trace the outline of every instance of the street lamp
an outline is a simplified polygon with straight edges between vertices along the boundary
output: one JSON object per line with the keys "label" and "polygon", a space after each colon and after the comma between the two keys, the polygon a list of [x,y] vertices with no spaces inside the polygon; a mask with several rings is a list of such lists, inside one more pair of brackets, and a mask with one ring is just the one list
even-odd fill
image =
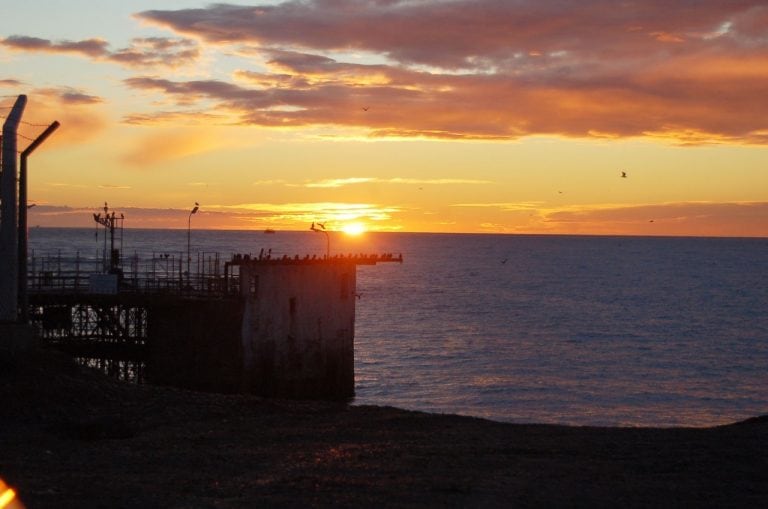
{"label": "street lamp", "polygon": [[325,234],[326,238],[326,258],[330,258],[330,244],[328,232],[325,229],[324,223],[319,223],[313,222],[309,229],[315,232],[319,232]]}
{"label": "street lamp", "polygon": [[191,218],[193,214],[196,214],[199,209],[199,203],[195,201],[195,206],[191,210],[188,217],[188,224],[187,247],[187,283],[189,284],[190,267],[191,259]]}

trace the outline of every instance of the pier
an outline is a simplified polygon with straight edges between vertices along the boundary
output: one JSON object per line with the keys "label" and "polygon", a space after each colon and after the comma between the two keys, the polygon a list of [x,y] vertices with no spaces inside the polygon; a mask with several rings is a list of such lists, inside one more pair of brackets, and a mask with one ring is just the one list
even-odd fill
{"label": "pier", "polygon": [[302,255],[274,257],[263,252],[258,255],[234,254],[226,258],[216,253],[198,253],[188,269],[184,254],[157,253],[144,257],[135,254],[124,261],[82,257],[57,255],[40,257],[33,253],[28,262],[28,318],[40,340],[67,352],[83,362],[126,379],[217,392],[246,392],[275,397],[336,399],[354,396],[354,327],[357,266],[384,263],[402,263],[402,255]]}
{"label": "pier", "polygon": [[354,396],[354,327],[357,266],[402,261],[402,255],[331,254],[328,234],[323,223],[312,223],[311,230],[326,234],[326,254],[273,257],[271,253],[221,255],[214,253],[199,253],[192,259],[190,247],[191,217],[200,209],[197,202],[187,215],[187,252],[124,256],[122,243],[124,217],[107,206],[92,216],[96,224],[104,227],[104,246],[100,256],[84,257],[80,253],[30,254],[27,247],[27,158],[60,124],[54,121],[22,151],[17,150],[18,129],[28,99],[20,94],[4,121],[0,148],[0,350],[12,352],[35,347],[39,341],[68,352],[83,363],[100,368],[121,378],[217,392],[246,392],[275,397],[339,399]]}

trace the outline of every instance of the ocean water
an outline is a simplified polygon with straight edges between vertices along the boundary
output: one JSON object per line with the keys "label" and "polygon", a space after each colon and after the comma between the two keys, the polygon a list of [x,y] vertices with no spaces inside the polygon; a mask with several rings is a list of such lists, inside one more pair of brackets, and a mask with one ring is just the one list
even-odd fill
{"label": "ocean water", "polygon": [[[621,426],[706,426],[722,424],[768,413],[768,239],[554,236],[370,233],[356,237],[330,232],[330,253],[403,253],[404,263],[359,267],[355,349],[356,393],[354,404],[390,405],[413,410],[477,416],[505,422]],[[272,255],[325,254],[326,236],[312,232],[276,232],[191,231],[192,252],[251,253],[272,249]],[[104,245],[104,230],[34,228],[30,230],[30,247],[37,257],[57,251],[99,257]],[[127,254],[171,253],[182,257],[187,245],[187,230],[124,230],[123,251]]]}

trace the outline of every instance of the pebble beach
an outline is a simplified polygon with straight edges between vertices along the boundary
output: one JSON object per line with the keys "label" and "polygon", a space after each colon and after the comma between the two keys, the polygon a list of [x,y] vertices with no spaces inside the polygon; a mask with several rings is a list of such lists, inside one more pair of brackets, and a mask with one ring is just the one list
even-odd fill
{"label": "pebble beach", "polygon": [[390,407],[354,406],[343,403],[270,400],[246,395],[220,395],[120,382],[78,365],[62,354],[42,349],[28,352],[0,352],[0,476],[27,508],[142,507],[238,508],[243,507],[726,507],[759,507],[768,500],[768,415],[713,428],[606,428],[504,423],[468,417],[408,411]]}

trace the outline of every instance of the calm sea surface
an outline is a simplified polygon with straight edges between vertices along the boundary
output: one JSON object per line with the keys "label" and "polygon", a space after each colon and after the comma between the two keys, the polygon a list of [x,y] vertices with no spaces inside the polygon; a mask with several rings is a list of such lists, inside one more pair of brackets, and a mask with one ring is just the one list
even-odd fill
{"label": "calm sea surface", "polygon": [[[576,425],[699,426],[721,424],[768,413],[768,239],[656,238],[369,233],[358,237],[330,233],[330,253],[403,253],[405,263],[359,267],[356,330],[356,404],[391,405],[408,409],[479,416],[501,421],[556,423]],[[191,231],[191,251],[258,254],[262,248],[276,254],[325,254],[326,236],[312,232],[278,232],[271,236],[259,232]],[[31,228],[30,247],[38,256],[60,248],[62,255],[101,256],[105,235],[93,229],[61,229]],[[124,230],[123,249],[126,254],[185,253],[187,244],[187,230]]]}

